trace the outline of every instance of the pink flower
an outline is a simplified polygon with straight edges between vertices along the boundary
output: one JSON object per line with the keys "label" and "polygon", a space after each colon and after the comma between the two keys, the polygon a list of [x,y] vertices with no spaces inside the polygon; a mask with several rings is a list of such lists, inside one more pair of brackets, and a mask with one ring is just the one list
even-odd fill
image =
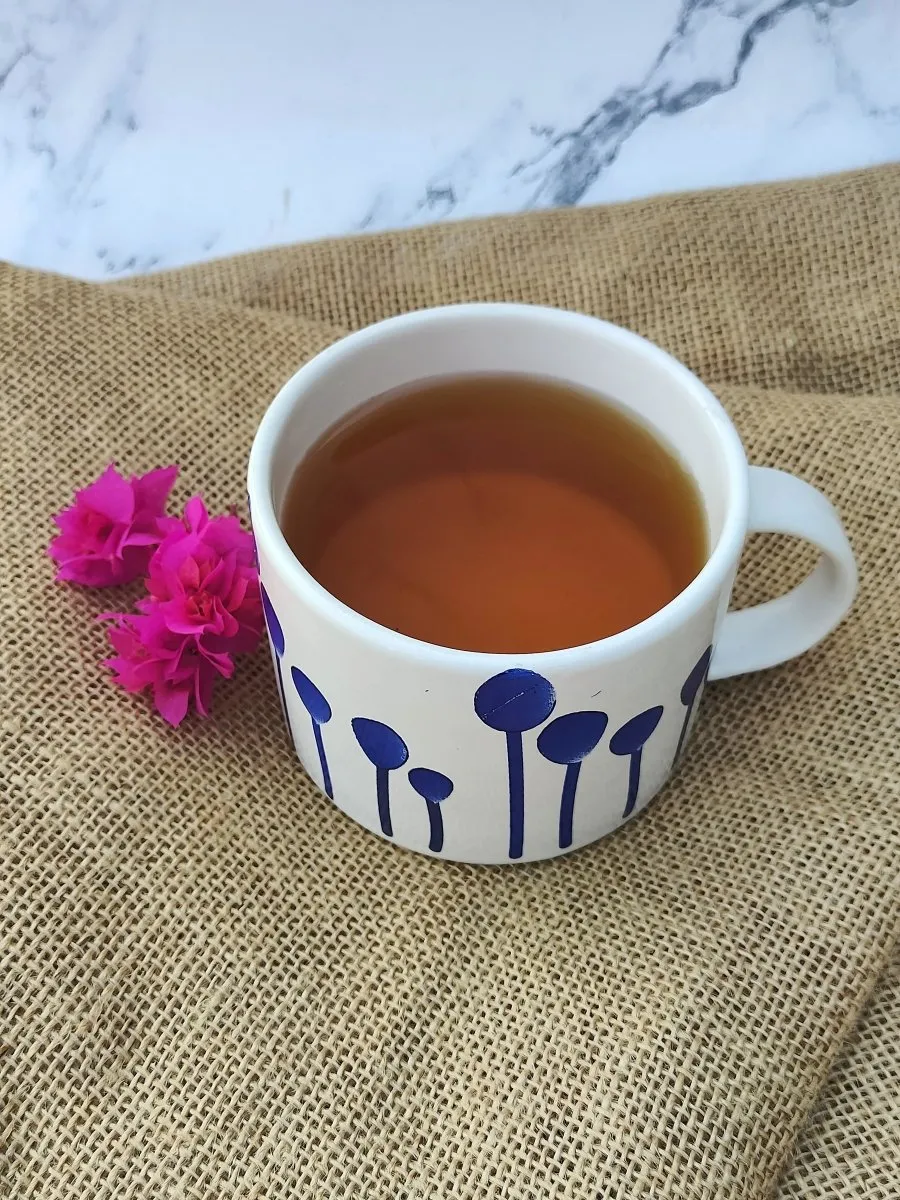
{"label": "pink flower", "polygon": [[151,691],[156,708],[170,724],[178,725],[192,706],[204,717],[208,713],[215,677],[230,677],[234,670],[233,655],[255,649],[262,631],[262,608],[258,576],[254,566],[252,538],[233,515],[210,518],[201,497],[194,497],[186,506],[184,519],[166,518],[159,523],[164,537],[149,562],[148,596],[138,603],[139,615],[106,614],[118,623],[108,631],[116,655],[105,663],[117,674],[116,682],[130,692]]}
{"label": "pink flower", "polygon": [[253,650],[259,641],[262,625],[262,607],[252,536],[242,528],[237,517],[229,515],[210,519],[202,499],[196,495],[186,505],[184,519],[171,518],[161,522],[165,535],[149,565],[148,591],[171,631],[201,638],[207,647],[241,653]]}
{"label": "pink flower", "polygon": [[57,514],[55,520],[61,532],[49,543],[48,554],[61,565],[55,578],[88,586],[99,587],[128,583],[143,573],[155,548],[163,538],[160,524],[168,497],[178,472],[176,465],[125,480],[112,463],[95,482],[75,494],[74,504]]}
{"label": "pink flower", "polygon": [[118,623],[107,631],[116,655],[103,663],[116,673],[115,682],[129,692],[135,693],[150,690],[155,707],[168,723],[176,727],[187,714],[192,701],[199,715],[208,716],[214,680],[218,675],[229,678],[234,670],[233,659],[226,653],[204,653],[194,639],[170,632],[160,612],[154,610],[142,615],[106,614]]}

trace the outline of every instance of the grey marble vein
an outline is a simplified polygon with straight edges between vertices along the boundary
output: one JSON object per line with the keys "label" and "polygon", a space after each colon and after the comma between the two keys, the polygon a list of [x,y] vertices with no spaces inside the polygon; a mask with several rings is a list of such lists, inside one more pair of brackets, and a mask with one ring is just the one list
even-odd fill
{"label": "grey marble vein", "polygon": [[[652,115],[674,116],[735,88],[758,41],[793,9],[809,8],[824,22],[829,8],[850,7],[858,0],[781,0],[777,3],[749,3],[744,0],[685,0],[673,33],[661,49],[648,75],[635,87],[619,89],[591,112],[577,128],[555,133],[546,152],[513,168],[514,175],[545,166],[544,176],[530,197],[530,205],[576,205],[604,168],[614,161],[629,136]],[[677,60],[686,43],[702,35],[702,20],[711,13],[732,21],[747,21],[732,62],[722,64],[718,73],[683,82],[677,78]],[[676,77],[670,75],[674,65]]]}
{"label": "grey marble vein", "polygon": [[[571,126],[559,129],[548,123],[532,120],[528,131],[540,147],[532,155],[518,159],[506,167],[504,189],[520,209],[577,204],[619,155],[628,140],[653,116],[672,118],[735,89],[759,42],[795,10],[807,10],[828,34],[833,10],[853,7],[859,0],[683,0],[672,30],[656,54],[648,71],[637,83],[618,86]],[[475,174],[471,166],[474,151],[468,150],[439,175],[432,178],[402,221],[451,216],[467,195],[469,181]],[[873,115],[893,117],[894,110],[880,110],[866,102],[858,74],[845,66],[843,86],[856,89],[860,104]],[[830,40],[839,62],[838,42]],[[375,216],[388,215],[387,204]],[[493,139],[482,137],[485,150]],[[395,220],[400,215],[393,211],[388,218]]]}

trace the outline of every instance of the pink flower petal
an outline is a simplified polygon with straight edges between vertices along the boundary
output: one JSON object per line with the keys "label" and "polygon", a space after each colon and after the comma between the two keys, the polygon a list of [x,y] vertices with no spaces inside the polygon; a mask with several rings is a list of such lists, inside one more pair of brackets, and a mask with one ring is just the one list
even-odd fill
{"label": "pink flower petal", "polygon": [[209,520],[205,504],[198,494],[189,499],[185,507],[185,520],[188,527],[191,531],[202,532]]}
{"label": "pink flower petal", "polygon": [[148,531],[142,532],[132,529],[126,533],[125,537],[129,545],[134,546],[156,546],[159,542],[159,535],[158,531]]}
{"label": "pink flower petal", "polygon": [[203,675],[198,673],[195,678],[194,693],[194,701],[197,713],[202,717],[208,716],[211,704],[212,692],[212,680]]}
{"label": "pink flower petal", "polygon": [[164,720],[176,728],[187,715],[191,688],[184,686],[177,687],[162,681],[154,687],[154,705]]}
{"label": "pink flower petal", "polygon": [[[83,519],[81,511],[74,507],[62,510],[54,516],[54,521],[62,532],[60,536],[77,536],[81,528]],[[55,540],[59,541],[60,537]]]}
{"label": "pink flower petal", "polygon": [[234,671],[234,664],[230,653],[222,651],[216,652],[201,645],[198,648],[201,656],[216,673],[226,678],[230,678]]}
{"label": "pink flower petal", "polygon": [[107,586],[129,582],[145,571],[154,549],[162,539],[163,507],[178,468],[171,467],[126,481],[111,464],[97,481],[76,492],[73,504],[56,515],[55,520],[62,533],[49,544],[48,553],[60,566],[57,579],[89,586]]}
{"label": "pink flower petal", "polygon": [[88,556],[71,557],[61,565],[55,577],[57,581],[69,582],[90,587],[106,587],[128,582],[117,562]]}
{"label": "pink flower petal", "polygon": [[177,571],[178,584],[186,590],[195,589],[199,588],[201,579],[200,570],[197,562],[193,557],[188,557],[183,560]]}
{"label": "pink flower petal", "polygon": [[168,467],[156,469],[132,480],[137,509],[157,515],[163,511],[179,471],[177,464]]}
{"label": "pink flower petal", "polygon": [[208,624],[200,620],[188,612],[184,600],[180,598],[170,601],[161,602],[160,610],[163,614],[166,622],[167,628],[174,633],[189,636],[198,636],[207,630]]}
{"label": "pink flower petal", "polygon": [[114,465],[110,465],[97,481],[76,493],[76,502],[97,512],[114,522],[128,524],[134,517],[135,499],[132,485],[119,474]]}

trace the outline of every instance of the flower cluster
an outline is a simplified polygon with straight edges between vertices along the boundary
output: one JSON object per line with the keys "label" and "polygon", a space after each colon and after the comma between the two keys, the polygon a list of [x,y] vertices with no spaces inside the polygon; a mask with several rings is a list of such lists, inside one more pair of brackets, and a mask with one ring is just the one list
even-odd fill
{"label": "flower cluster", "polygon": [[234,674],[234,655],[252,651],[262,636],[262,606],[252,538],[234,515],[210,517],[199,495],[188,501],[182,518],[164,516],[163,508],[177,471],[175,467],[126,481],[111,466],[96,483],[76,494],[75,504],[56,518],[62,532],[51,544],[49,552],[61,565],[57,577],[92,586],[124,582],[145,572],[147,592],[134,613],[116,612],[104,614],[114,655],[105,662],[126,692],[150,691],[156,708],[166,721],[177,726],[193,706],[199,715],[208,715],[214,680]]}
{"label": "flower cluster", "polygon": [[125,480],[112,463],[94,483],[75,493],[74,503],[54,517],[61,533],[50,542],[48,553],[59,565],[56,579],[92,587],[101,587],[128,583],[145,573],[151,555],[161,539],[160,522],[164,515],[166,503],[178,472],[176,465]]}

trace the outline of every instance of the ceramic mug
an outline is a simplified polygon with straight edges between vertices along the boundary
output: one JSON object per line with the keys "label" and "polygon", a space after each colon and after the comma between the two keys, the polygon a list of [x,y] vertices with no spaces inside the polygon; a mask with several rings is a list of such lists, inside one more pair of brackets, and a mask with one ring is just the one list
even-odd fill
{"label": "ceramic mug", "polygon": [[[582,314],[515,304],[465,304],[400,315],[347,336],[302,367],[284,386],[261,421],[249,462],[249,495],[268,627],[284,713],[300,760],[319,787],[350,817],[401,846],[444,858],[475,863],[530,861],[559,855],[606,835],[643,809],[664,784],[687,744],[705,681],[774,666],[809,649],[836,626],[851,605],[857,581],[853,555],[834,508],[816,488],[787,473],[748,465],[738,435],[717,399],[685,366],[637,334]],[[332,424],[373,396],[423,378],[452,374],[503,371],[550,377],[609,397],[654,429],[694,475],[705,507],[710,549],[706,563],[690,585],[654,615],[621,633],[587,645],[550,652],[516,655],[461,651],[421,642],[374,623],[331,596],[294,558],[279,528],[278,516],[292,472],[306,451]],[[816,569],[796,589],[774,600],[736,613],[726,611],[743,544],[748,531],[778,532],[806,539],[821,551]]]}

